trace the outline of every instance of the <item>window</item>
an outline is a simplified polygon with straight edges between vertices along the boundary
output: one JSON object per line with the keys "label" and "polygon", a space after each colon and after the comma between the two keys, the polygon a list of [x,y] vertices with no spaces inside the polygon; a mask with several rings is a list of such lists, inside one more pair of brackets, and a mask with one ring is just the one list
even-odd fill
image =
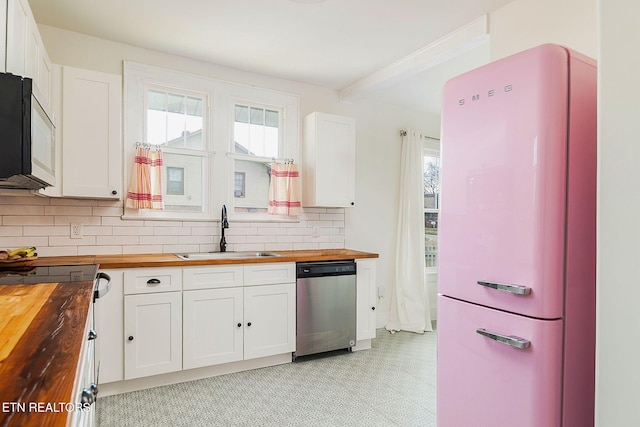
{"label": "window", "polygon": [[130,174],[137,142],[148,143],[163,151],[163,196],[165,207],[164,211],[125,209],[124,218],[195,220],[217,220],[222,205],[233,206],[233,221],[275,220],[266,211],[272,158],[297,158],[299,149],[299,98],[295,95],[207,78],[144,65],[124,62],[125,122],[124,130],[126,174]]}
{"label": "window", "polygon": [[145,141],[163,150],[163,171],[162,182],[166,184],[163,193],[165,211],[194,212],[202,213],[205,209],[206,196],[202,193],[206,190],[203,182],[205,175],[207,154],[204,133],[206,94],[166,88],[158,85],[145,86],[146,95],[145,134]]}
{"label": "window", "polygon": [[432,149],[425,149],[423,174],[425,233],[425,268],[437,267],[437,248],[438,226],[438,220],[440,196],[440,162],[439,151]]}
{"label": "window", "polygon": [[[268,196],[271,173],[271,160],[281,157],[280,119],[281,113],[277,108],[239,103],[234,104],[233,143],[232,151],[235,155],[234,168],[236,179],[234,190],[234,212],[241,213],[266,213],[268,205]],[[237,179],[241,174],[243,182],[242,196],[238,196]]]}
{"label": "window", "polygon": [[235,172],[234,191],[234,197],[241,198],[245,197],[245,191],[246,187],[245,185],[246,173],[242,172]]}
{"label": "window", "polygon": [[184,195],[184,168],[174,167],[166,166],[167,185],[166,194],[169,195]]}

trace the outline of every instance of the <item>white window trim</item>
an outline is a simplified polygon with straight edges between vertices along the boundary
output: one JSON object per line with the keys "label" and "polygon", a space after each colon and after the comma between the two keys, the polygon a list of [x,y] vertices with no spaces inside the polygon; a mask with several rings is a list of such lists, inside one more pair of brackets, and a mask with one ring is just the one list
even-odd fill
{"label": "white window trim", "polygon": [[[205,145],[207,152],[205,178],[208,190],[207,201],[203,213],[167,211],[137,210],[125,208],[122,219],[185,221],[203,221],[220,220],[221,205],[226,204],[228,208],[233,206],[234,192],[234,171],[232,154],[233,110],[235,103],[244,103],[274,107],[282,111],[282,132],[283,144],[281,156],[293,159],[297,163],[299,158],[300,128],[299,96],[282,92],[208,78],[156,67],[124,61],[124,68],[124,183],[128,185],[134,155],[136,142],[144,142],[144,122],[145,88],[152,86],[208,94],[208,105],[203,107],[209,111],[208,122],[203,125],[208,130]],[[232,209],[228,209],[229,220],[234,221],[267,222],[297,222],[297,218],[256,213],[234,213]]]}

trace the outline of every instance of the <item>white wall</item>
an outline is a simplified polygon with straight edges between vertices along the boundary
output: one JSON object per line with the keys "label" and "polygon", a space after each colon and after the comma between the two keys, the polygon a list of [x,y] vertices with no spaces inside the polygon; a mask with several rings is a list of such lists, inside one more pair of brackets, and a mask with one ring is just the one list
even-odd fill
{"label": "white wall", "polygon": [[516,0],[491,14],[489,22],[491,41],[491,56],[492,60],[498,59],[525,49],[546,43],[553,43],[566,46],[593,58],[597,58],[597,19],[596,0]]}
{"label": "white wall", "polygon": [[[394,276],[395,246],[399,177],[400,141],[399,131],[408,127],[439,136],[439,118],[420,111],[411,111],[388,105],[363,101],[351,104],[340,103],[337,91],[292,81],[279,79],[91,37],[46,26],[39,26],[40,31],[49,55],[54,63],[122,75],[122,61],[126,60],[299,95],[301,116],[318,111],[355,117],[357,125],[356,207],[334,210],[305,210],[296,244],[291,248],[318,247],[345,247],[379,253],[377,281],[386,296]],[[4,246],[22,246],[24,242],[45,248],[43,255],[50,255],[54,252],[64,255],[80,253],[109,253],[174,252],[189,245],[197,250],[212,250],[211,241],[217,239],[217,224],[197,224],[186,222],[134,222],[119,220],[120,204],[111,202],[31,198],[30,202],[0,196],[0,233]],[[264,236],[274,234],[273,224],[253,224],[243,227],[231,225],[227,240],[238,249],[260,244],[267,249],[277,249],[276,240]],[[69,221],[73,218],[87,220],[89,227],[85,226],[86,243],[70,240],[67,234]],[[385,324],[388,312],[388,298],[382,298],[377,311],[379,328]],[[308,234],[314,225],[325,227],[331,233],[315,239]],[[34,214],[21,218],[20,212],[23,207]]]}
{"label": "white wall", "polygon": [[640,315],[640,285],[638,281],[638,262],[640,255],[637,238],[640,234],[638,215],[640,211],[640,194],[638,190],[640,183],[640,105],[638,101],[640,90],[640,55],[638,51],[640,3],[629,0],[599,0],[600,41],[599,54],[599,186],[597,324],[596,383],[596,421],[598,426],[640,426]]}

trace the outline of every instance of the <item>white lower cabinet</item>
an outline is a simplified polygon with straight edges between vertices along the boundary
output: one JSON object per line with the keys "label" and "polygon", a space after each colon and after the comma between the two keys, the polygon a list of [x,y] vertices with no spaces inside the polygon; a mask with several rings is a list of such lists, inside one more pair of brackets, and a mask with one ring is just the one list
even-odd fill
{"label": "white lower cabinet", "polygon": [[245,320],[244,353],[244,359],[250,359],[295,351],[296,328],[295,330],[296,312],[295,283],[270,285],[244,287],[244,316]]}
{"label": "white lower cabinet", "polygon": [[188,290],[183,292],[183,368],[188,369],[243,360],[243,287],[197,290]]}
{"label": "white lower cabinet", "polygon": [[[269,269],[263,266],[184,268],[183,315],[183,368],[188,369],[293,352],[295,348],[295,274],[273,274],[274,271],[280,272],[294,270],[294,263],[289,264],[272,264]],[[261,283],[259,285],[241,284],[246,281],[249,277],[249,283]],[[277,283],[284,278],[291,283]],[[213,289],[201,289],[208,287]]]}
{"label": "white lower cabinet", "polygon": [[124,333],[125,337],[124,354],[124,380],[177,371],[182,369],[182,293],[178,291],[170,292],[124,295]]}
{"label": "white lower cabinet", "polygon": [[100,270],[109,275],[111,287],[108,293],[96,301],[95,318],[96,330],[99,334],[96,340],[96,356],[99,369],[99,379],[102,384],[124,380],[124,341],[123,337],[124,307],[123,303],[124,293],[123,279],[124,269]]}
{"label": "white lower cabinet", "polygon": [[377,296],[376,273],[376,260],[372,259],[356,259],[357,271],[356,281],[357,291],[357,309],[356,336],[357,340],[371,339],[376,337],[376,316]]}
{"label": "white lower cabinet", "polygon": [[[276,357],[278,363],[286,363],[286,355],[296,351],[296,298],[295,263],[258,263],[231,265],[118,269],[104,270],[111,278],[111,291],[97,302],[96,327],[101,332],[96,343],[100,367],[100,382],[106,384],[179,371],[250,360],[254,360],[246,369],[257,366],[254,362],[261,358]],[[357,340],[367,340],[375,337],[376,278],[376,260],[357,260]]]}

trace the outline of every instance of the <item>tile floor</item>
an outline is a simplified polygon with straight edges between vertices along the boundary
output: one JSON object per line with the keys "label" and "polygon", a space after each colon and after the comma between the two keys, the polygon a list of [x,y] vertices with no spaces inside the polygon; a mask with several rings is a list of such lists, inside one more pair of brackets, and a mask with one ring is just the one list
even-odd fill
{"label": "tile floor", "polygon": [[392,334],[380,328],[370,350],[308,359],[289,364],[249,371],[103,398],[98,401],[98,427],[153,426],[369,426],[436,426],[436,332],[421,335],[405,332]]}

